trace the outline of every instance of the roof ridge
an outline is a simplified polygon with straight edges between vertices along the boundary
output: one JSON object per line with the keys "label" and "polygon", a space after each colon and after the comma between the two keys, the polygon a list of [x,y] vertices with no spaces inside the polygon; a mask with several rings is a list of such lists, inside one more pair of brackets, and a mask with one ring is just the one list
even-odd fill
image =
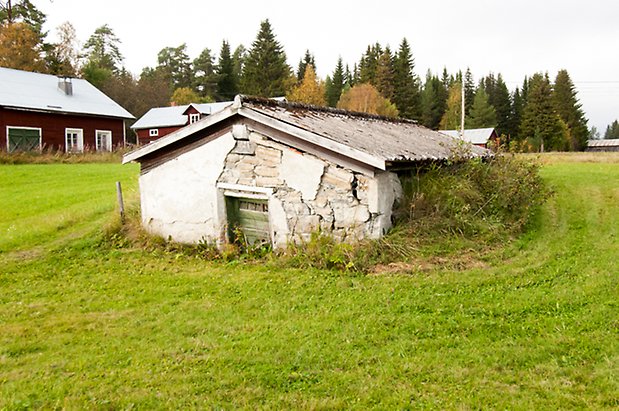
{"label": "roof ridge", "polygon": [[325,106],[320,106],[296,102],[289,102],[285,100],[282,101],[264,97],[244,95],[241,94],[237,96],[239,99],[241,104],[246,103],[252,104],[251,103],[286,109],[296,109],[347,116],[360,118],[368,120],[375,120],[396,123],[413,124],[417,125],[418,121],[407,119],[390,117],[374,114],[347,110]]}

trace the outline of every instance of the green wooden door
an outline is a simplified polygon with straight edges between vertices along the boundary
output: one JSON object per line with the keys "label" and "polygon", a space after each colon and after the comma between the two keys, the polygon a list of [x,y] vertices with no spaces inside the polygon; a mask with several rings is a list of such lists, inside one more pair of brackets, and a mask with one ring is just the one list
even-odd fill
{"label": "green wooden door", "polygon": [[226,205],[228,220],[228,237],[231,242],[241,241],[250,245],[263,243],[267,244],[271,243],[268,213],[268,202],[264,200],[248,199],[244,198],[226,197]]}
{"label": "green wooden door", "polygon": [[31,151],[40,149],[40,130],[36,129],[12,128],[8,128],[8,152],[23,151]]}

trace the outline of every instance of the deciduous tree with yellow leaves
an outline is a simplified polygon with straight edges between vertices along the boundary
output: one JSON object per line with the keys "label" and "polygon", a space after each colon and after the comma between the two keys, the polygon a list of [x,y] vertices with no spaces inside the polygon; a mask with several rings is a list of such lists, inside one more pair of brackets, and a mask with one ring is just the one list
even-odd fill
{"label": "deciduous tree with yellow leaves", "polygon": [[320,106],[325,106],[326,104],[324,83],[318,79],[312,65],[308,64],[305,69],[304,73],[304,77],[301,83],[292,90],[287,96],[288,101],[315,105]]}
{"label": "deciduous tree with yellow leaves", "polygon": [[353,87],[343,93],[337,105],[338,108],[354,111],[362,112],[390,117],[397,117],[399,113],[396,107],[389,100],[382,97],[376,88],[370,84],[365,83]]}

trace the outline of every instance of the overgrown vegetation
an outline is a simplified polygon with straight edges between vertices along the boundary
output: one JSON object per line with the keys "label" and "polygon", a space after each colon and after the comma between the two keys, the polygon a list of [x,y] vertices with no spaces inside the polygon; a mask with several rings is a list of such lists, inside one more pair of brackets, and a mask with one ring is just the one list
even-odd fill
{"label": "overgrown vegetation", "polygon": [[366,240],[355,243],[341,243],[330,237],[328,233],[314,232],[308,241],[289,245],[287,249],[274,252],[263,244],[252,245],[243,240],[243,234],[236,235],[238,240],[219,249],[214,244],[203,242],[197,245],[182,245],[150,235],[142,229],[137,205],[129,210],[125,224],[118,221],[106,230],[104,241],[112,248],[137,247],[154,252],[169,252],[179,255],[200,257],[208,260],[268,262],[278,267],[333,269],[361,272],[373,271],[377,265],[404,263],[409,264],[423,254],[422,249],[431,249],[434,256],[454,255],[463,250],[474,250],[480,255],[495,248],[495,244],[510,240],[515,235],[520,233],[549,195],[550,191],[539,175],[539,166],[534,160],[510,155],[501,155],[493,158],[438,164],[418,170],[416,174],[401,177],[405,194],[396,212],[395,228],[386,236],[378,240]]}

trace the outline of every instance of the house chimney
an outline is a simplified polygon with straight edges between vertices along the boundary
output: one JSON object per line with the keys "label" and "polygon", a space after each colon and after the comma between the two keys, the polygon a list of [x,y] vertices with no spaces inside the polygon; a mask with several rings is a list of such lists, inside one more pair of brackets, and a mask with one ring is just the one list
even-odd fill
{"label": "house chimney", "polygon": [[73,90],[72,85],[71,78],[65,77],[63,78],[59,78],[58,81],[58,88],[62,91],[68,96],[72,96],[73,94]]}

